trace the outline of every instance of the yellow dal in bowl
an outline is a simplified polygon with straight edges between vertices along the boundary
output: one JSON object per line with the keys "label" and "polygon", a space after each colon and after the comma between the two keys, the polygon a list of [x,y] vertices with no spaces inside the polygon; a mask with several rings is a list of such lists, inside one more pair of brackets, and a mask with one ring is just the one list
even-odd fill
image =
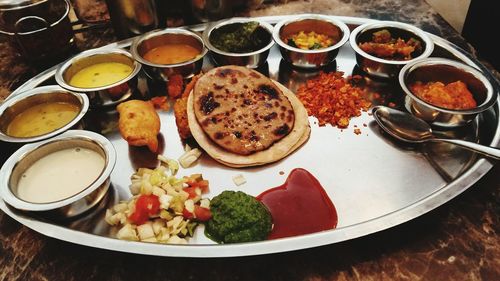
{"label": "yellow dal in bowl", "polygon": [[46,103],[42,103],[29,108],[18,115],[10,122],[7,128],[7,134],[16,137],[31,137],[38,136],[49,133],[64,126],[73,120],[78,114],[80,110],[78,106],[70,103],[62,102],[50,102]]}
{"label": "yellow dal in bowl", "polygon": [[79,71],[70,79],[69,84],[75,87],[84,88],[95,88],[110,85],[119,81],[127,77],[131,74],[133,70],[131,66],[123,63],[113,62],[106,62],[104,63],[98,63],[84,68]]}

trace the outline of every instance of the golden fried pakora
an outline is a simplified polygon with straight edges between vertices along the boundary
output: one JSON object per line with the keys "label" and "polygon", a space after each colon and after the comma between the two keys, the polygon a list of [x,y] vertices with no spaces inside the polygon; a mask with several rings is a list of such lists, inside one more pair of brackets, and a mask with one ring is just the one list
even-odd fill
{"label": "golden fried pakora", "polygon": [[169,77],[169,81],[167,83],[167,93],[170,98],[175,99],[180,98],[183,92],[184,91],[182,91],[184,83],[183,81],[183,77],[181,75],[177,74]]}
{"label": "golden fried pakora", "polygon": [[139,100],[131,100],[126,102],[122,103],[117,106],[117,110],[120,116],[118,124],[121,135],[131,146],[148,146],[149,150],[156,153],[158,149],[158,140],[157,136],[160,130],[160,120],[158,115],[154,108],[153,103]]}
{"label": "golden fried pakora", "polygon": [[187,84],[181,97],[176,100],[174,104],[174,111],[175,119],[179,134],[180,138],[184,141],[192,137],[188,122],[187,111],[187,103],[188,97],[193,88],[197,81],[201,76],[201,74],[193,77],[191,81]]}
{"label": "golden fried pakora", "polygon": [[191,137],[192,137],[188,122],[187,115],[187,97],[183,97],[176,100],[173,107],[174,111],[175,119],[179,135],[182,140],[185,140]]}

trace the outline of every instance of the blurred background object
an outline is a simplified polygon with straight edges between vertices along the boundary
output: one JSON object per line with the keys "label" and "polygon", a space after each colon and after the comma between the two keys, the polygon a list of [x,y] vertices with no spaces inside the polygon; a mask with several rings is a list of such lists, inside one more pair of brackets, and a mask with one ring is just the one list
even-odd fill
{"label": "blurred background object", "polygon": [[31,62],[42,63],[48,61],[57,61],[63,59],[69,52],[73,45],[74,35],[69,17],[71,6],[67,0],[16,0],[12,1],[0,0],[0,34],[22,57]]}
{"label": "blurred background object", "polygon": [[500,57],[498,52],[490,37],[486,36],[484,32],[480,32],[486,27],[494,27],[498,26],[498,20],[494,17],[495,9],[492,9],[491,2],[478,0],[455,0],[452,6],[448,0],[426,0],[442,17],[476,49],[480,55],[482,59],[487,60],[498,72],[500,69]]}
{"label": "blurred background object", "polygon": [[193,15],[198,21],[202,22],[206,22],[220,19],[230,17],[232,10],[231,4],[232,0],[191,0],[191,11]]}
{"label": "blurred background object", "polygon": [[253,10],[259,8],[263,3],[280,2],[288,2],[277,0],[251,0],[247,1],[243,0],[183,0],[72,0],[75,11],[79,20],[86,23],[102,23],[111,19],[112,25],[117,37],[121,39],[132,37],[152,30],[158,28],[173,27],[219,20],[237,15],[249,10]]}
{"label": "blurred background object", "polygon": [[[477,50],[481,57],[490,62],[497,71],[500,71],[500,57],[497,45],[494,38],[496,38],[495,34],[498,34],[499,21],[496,14],[496,10],[492,8],[491,2],[488,1],[472,0],[466,17],[463,29],[462,34]],[[484,31],[492,29],[492,33]]]}
{"label": "blurred background object", "polygon": [[156,6],[154,0],[106,0],[107,6],[111,19],[112,24],[117,36],[120,38],[127,38],[153,30],[159,27]]}
{"label": "blurred background object", "polygon": [[73,0],[73,6],[77,16],[82,21],[86,23],[97,23],[106,21],[110,19],[110,18],[106,2],[105,0]]}
{"label": "blurred background object", "polygon": [[435,10],[457,31],[460,33],[462,31],[467,13],[471,0],[455,0],[453,4],[454,5],[450,5],[450,1],[446,0],[426,0],[432,7]]}
{"label": "blurred background object", "polygon": [[243,0],[190,0],[191,6],[191,13],[194,18],[199,22],[205,22],[218,20],[231,17],[234,15],[235,11],[244,10],[255,9],[259,7],[265,0],[251,0],[247,1]]}

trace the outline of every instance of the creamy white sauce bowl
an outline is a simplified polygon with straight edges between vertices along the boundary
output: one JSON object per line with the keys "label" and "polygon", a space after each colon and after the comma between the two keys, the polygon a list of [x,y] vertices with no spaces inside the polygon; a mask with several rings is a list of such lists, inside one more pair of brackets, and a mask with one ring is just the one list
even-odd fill
{"label": "creamy white sauce bowl", "polygon": [[[110,185],[110,176],[116,161],[116,152],[110,141],[102,135],[93,132],[81,130],[70,130],[54,138],[35,143],[25,145],[9,157],[0,170],[0,195],[3,200],[14,208],[26,211],[45,212],[58,217],[67,218],[78,216],[95,207],[106,195]],[[59,196],[52,194],[48,199],[31,200],[20,192],[22,178],[28,175],[31,167],[36,166],[37,162],[59,154],[73,149],[84,152],[89,152],[89,155],[99,155],[103,161],[102,168],[93,171],[87,184],[75,189],[72,194],[65,193]],[[70,176],[66,170],[66,174],[61,174],[60,182],[64,182],[62,178]],[[62,166],[70,164],[66,161],[60,168],[69,168]],[[75,172],[79,172],[78,167],[74,167]],[[81,181],[75,181],[75,184],[81,184]],[[82,169],[81,173],[88,172]],[[70,180],[77,177],[71,176]],[[58,191],[53,189],[52,192]]]}

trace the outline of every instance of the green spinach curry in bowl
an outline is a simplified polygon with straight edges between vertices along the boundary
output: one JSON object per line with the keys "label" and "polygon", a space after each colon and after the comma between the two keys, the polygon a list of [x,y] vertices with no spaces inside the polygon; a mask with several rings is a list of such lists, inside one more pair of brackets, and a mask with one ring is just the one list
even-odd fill
{"label": "green spinach curry in bowl", "polygon": [[210,51],[212,58],[217,65],[234,65],[245,66],[251,68],[256,68],[265,63],[267,59],[270,49],[274,43],[272,36],[272,26],[268,23],[246,18],[234,18],[223,21],[217,23],[210,28],[206,29],[203,35],[204,42]]}

